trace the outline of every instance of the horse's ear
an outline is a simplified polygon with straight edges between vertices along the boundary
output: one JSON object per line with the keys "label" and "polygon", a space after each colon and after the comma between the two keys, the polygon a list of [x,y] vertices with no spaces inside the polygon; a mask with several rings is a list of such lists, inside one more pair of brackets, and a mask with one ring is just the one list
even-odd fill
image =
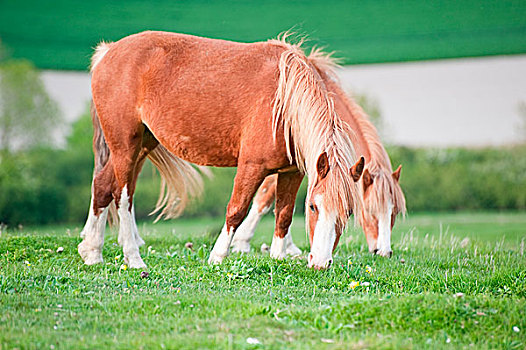
{"label": "horse's ear", "polygon": [[324,179],[328,173],[330,169],[328,157],[325,151],[319,157],[317,163],[317,171],[319,179],[320,180]]}
{"label": "horse's ear", "polygon": [[357,162],[356,164],[351,167],[350,172],[351,176],[355,182],[357,182],[362,174],[364,169],[364,165],[365,161],[363,155]]}
{"label": "horse's ear", "polygon": [[398,182],[399,181],[402,165],[399,165],[399,166],[396,171],[393,172],[392,175],[394,179]]}
{"label": "horse's ear", "polygon": [[367,188],[373,184],[374,180],[373,176],[370,173],[368,169],[365,169],[362,176],[363,178],[363,183],[364,193],[367,189]]}

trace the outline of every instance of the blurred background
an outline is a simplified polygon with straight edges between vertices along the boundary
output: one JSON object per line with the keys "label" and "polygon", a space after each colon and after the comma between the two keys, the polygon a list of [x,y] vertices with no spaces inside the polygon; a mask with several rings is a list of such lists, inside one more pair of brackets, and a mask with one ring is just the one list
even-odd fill
{"label": "blurred background", "polygon": [[[526,1],[426,1],[420,0],[398,1],[199,1],[38,1],[0,1],[0,223],[12,226],[23,224],[82,223],[88,210],[93,163],[91,147],[92,128],[88,108],[91,93],[88,67],[93,48],[102,40],[113,41],[142,30],[163,30],[245,42],[264,41],[288,30],[308,37],[307,46],[321,46],[342,60],[338,73],[345,89],[358,100],[370,115],[381,134],[394,166],[403,165],[401,183],[406,195],[409,212],[476,210],[524,210],[526,206]],[[220,217],[224,215],[236,169],[214,169],[214,178],[207,181],[206,195],[190,206],[184,215],[190,217]],[[146,219],[157,198],[160,178],[148,163],[141,174],[135,199],[138,219]],[[297,213],[303,213],[304,187],[297,199]]]}

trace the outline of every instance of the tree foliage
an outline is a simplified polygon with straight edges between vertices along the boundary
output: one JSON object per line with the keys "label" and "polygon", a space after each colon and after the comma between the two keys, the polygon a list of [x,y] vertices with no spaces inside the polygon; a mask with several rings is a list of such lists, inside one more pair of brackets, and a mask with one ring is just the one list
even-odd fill
{"label": "tree foliage", "polygon": [[8,60],[0,63],[0,149],[8,153],[17,150],[25,150],[40,146],[52,144],[54,131],[62,119],[56,104],[47,93],[38,72],[28,60]]}

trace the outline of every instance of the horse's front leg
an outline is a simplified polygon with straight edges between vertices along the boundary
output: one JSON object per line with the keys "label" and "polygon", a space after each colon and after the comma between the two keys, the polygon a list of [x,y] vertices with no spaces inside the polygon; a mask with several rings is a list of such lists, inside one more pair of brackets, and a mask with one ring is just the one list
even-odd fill
{"label": "horse's front leg", "polygon": [[209,263],[221,263],[224,258],[228,255],[228,251],[235,232],[245,217],[252,198],[260,185],[267,174],[266,170],[262,166],[250,164],[251,165],[238,165],[238,170],[234,180],[233,191],[228,205],[225,224],[211,252],[209,259]]}
{"label": "horse's front leg", "polygon": [[253,200],[252,206],[247,216],[236,231],[232,244],[232,251],[237,252],[248,253],[250,250],[250,242],[255,232],[257,226],[262,217],[269,211],[275,199],[277,178],[277,174],[266,177]]}
{"label": "horse's front leg", "polygon": [[296,255],[301,254],[301,251],[296,247],[292,241],[292,239],[288,233],[294,210],[294,206],[297,192],[304,176],[299,172],[290,172],[286,173],[279,173],[278,178],[276,192],[276,210],[275,208],[276,224],[270,252],[271,257],[278,259],[283,259],[287,254]]}

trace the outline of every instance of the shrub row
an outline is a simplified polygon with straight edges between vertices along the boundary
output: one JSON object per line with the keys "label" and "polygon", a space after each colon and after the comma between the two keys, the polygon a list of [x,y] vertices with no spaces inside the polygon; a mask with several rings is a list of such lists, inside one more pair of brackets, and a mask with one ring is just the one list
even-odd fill
{"label": "shrub row", "polygon": [[408,209],[412,211],[461,210],[489,209],[496,210],[522,210],[526,208],[526,145],[506,148],[468,149],[455,148],[451,149],[413,149],[400,147],[396,148],[392,147],[388,149],[393,164],[403,164],[403,172],[400,180],[406,196]]}
{"label": "shrub row", "polygon": [[[526,145],[507,148],[477,149],[416,149],[401,147],[389,147],[389,152],[394,165],[403,164],[401,184],[405,192],[409,211],[484,210],[521,210],[526,208]],[[84,118],[75,125],[66,150],[41,149],[2,155],[0,162],[0,221],[9,225],[69,222],[83,222],[88,210],[93,163],[89,119]],[[213,169],[214,178],[205,180],[204,195],[188,207],[184,215],[194,217],[207,216],[220,217],[224,215],[231,191],[235,169]],[[159,187],[159,176],[148,162],[140,176],[135,197],[138,219],[145,219],[153,208],[157,198]],[[304,210],[306,179],[298,195],[296,212],[301,214]]]}

